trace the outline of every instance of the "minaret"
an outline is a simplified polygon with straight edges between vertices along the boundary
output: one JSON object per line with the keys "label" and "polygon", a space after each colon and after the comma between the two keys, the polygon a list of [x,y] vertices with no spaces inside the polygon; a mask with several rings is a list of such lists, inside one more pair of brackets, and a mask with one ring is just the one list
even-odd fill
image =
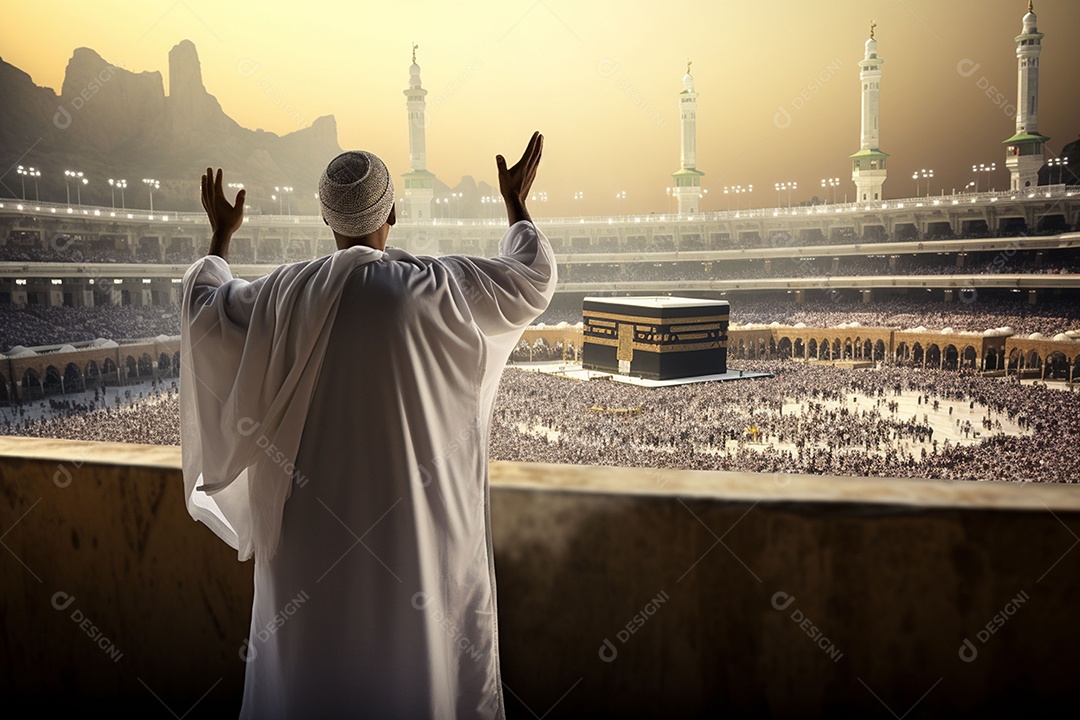
{"label": "minaret", "polygon": [[1015,135],[1004,141],[1007,146],[1005,163],[1011,174],[1011,190],[1019,191],[1038,185],[1038,172],[1044,163],[1043,144],[1050,139],[1038,133],[1037,122],[1039,62],[1043,34],[1037,31],[1036,24],[1037,18],[1033,10],[1033,3],[1029,0],[1028,11],[1024,16],[1022,33],[1015,38],[1018,67],[1017,109]]}
{"label": "minaret", "polygon": [[696,169],[696,120],[697,96],[690,71],[691,62],[687,62],[687,71],[683,78],[684,89],[679,96],[679,103],[681,119],[681,169],[674,173],[675,185],[673,192],[678,202],[678,213],[682,215],[698,213],[701,195],[700,178],[705,174]]}
{"label": "minaret", "polygon": [[850,157],[852,164],[852,179],[856,186],[856,202],[870,202],[882,200],[882,187],[886,177],[886,159],[888,155],[879,149],[880,80],[883,61],[877,54],[877,42],[874,36],[876,22],[870,24],[870,35],[865,44],[864,58],[859,64],[862,89],[861,102],[861,149]]}
{"label": "minaret", "polygon": [[407,106],[409,125],[410,159],[410,170],[403,174],[405,198],[399,210],[401,214],[399,219],[415,222],[428,222],[431,218],[431,209],[433,197],[433,183],[435,176],[427,170],[425,133],[426,127],[426,90],[421,87],[420,68],[416,62],[416,52],[418,46],[413,44],[409,86],[404,92],[407,98]]}

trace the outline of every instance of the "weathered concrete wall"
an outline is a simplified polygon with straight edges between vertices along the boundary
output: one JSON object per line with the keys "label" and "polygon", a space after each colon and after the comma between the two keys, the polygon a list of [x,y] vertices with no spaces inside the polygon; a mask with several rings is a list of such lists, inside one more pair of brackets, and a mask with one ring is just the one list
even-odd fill
{"label": "weathered concrete wall", "polygon": [[[1080,585],[1080,488],[588,468],[495,463],[493,467],[492,515],[499,588],[501,657],[511,717],[650,716],[798,717],[832,715],[935,717],[1023,710],[1026,717],[1075,706],[1071,692],[1080,627],[1074,616]],[[239,703],[251,597],[250,568],[183,509],[177,449],[0,438],[0,690],[8,707],[39,712],[96,698],[106,709],[195,717],[235,716]]]}

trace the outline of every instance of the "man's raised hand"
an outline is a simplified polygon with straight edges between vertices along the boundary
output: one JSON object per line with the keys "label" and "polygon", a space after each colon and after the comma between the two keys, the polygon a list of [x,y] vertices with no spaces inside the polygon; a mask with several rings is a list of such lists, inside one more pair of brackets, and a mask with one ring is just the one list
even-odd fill
{"label": "man's raised hand", "polygon": [[218,169],[215,176],[211,168],[207,168],[206,172],[201,181],[201,196],[203,206],[208,216],[213,233],[215,239],[228,240],[242,226],[243,218],[244,200],[247,192],[242,188],[236,193],[235,203],[230,204],[225,197],[223,190],[222,169]]}
{"label": "man's raised hand", "polygon": [[533,183],[542,153],[544,137],[538,132],[534,132],[521,158],[513,167],[507,168],[505,158],[501,155],[496,156],[500,187],[500,191],[505,202],[510,226],[522,220],[532,221],[525,204]]}

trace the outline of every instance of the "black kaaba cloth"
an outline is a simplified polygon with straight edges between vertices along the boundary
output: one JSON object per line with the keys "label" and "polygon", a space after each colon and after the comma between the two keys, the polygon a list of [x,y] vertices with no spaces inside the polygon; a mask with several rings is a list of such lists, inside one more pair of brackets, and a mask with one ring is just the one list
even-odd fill
{"label": "black kaaba cloth", "polygon": [[665,296],[640,297],[585,297],[583,304],[583,368],[657,380],[665,380],[725,373],[729,308],[727,301]]}

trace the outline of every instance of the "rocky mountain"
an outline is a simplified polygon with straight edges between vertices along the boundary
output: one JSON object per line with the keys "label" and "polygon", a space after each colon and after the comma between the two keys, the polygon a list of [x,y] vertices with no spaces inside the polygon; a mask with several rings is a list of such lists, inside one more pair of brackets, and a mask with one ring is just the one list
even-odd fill
{"label": "rocky mountain", "polygon": [[[92,181],[82,189],[82,202],[107,205],[113,200],[107,178],[127,178],[126,204],[130,207],[147,207],[149,198],[141,180],[150,176],[162,182],[154,197],[155,208],[199,210],[198,177],[207,166],[224,167],[230,176],[247,184],[249,204],[268,212],[278,207],[270,197],[276,184],[296,188],[290,199],[295,212],[315,212],[314,192],[320,172],[340,150],[333,116],[318,117],[309,127],[284,135],[242,128],[223,111],[219,102],[204,86],[195,44],[185,40],[169,52],[169,95],[164,92],[163,76],[158,72],[132,72],[113,65],[89,48],[78,48],[71,56],[59,96],[53,89],[36,86],[28,74],[0,59],[0,169],[12,168],[0,177],[0,196],[22,197],[23,184],[15,166],[32,166],[42,171],[37,188],[42,201],[66,201],[65,169],[79,169]],[[33,183],[26,187],[26,198],[34,199]]]}
{"label": "rocky mountain", "polygon": [[436,178],[433,184],[434,197],[441,199],[444,203],[449,198],[454,198],[450,204],[441,208],[436,206],[432,208],[434,217],[464,217],[475,218],[499,215],[504,211],[500,208],[496,210],[482,202],[483,197],[495,197],[499,195],[498,189],[482,181],[478,183],[472,176],[465,175],[456,186],[452,187]]}
{"label": "rocky mountain", "polygon": [[1039,170],[1038,185],[1060,184],[1073,185],[1080,185],[1080,138],[1064,146],[1059,157],[1063,160],[1067,160],[1067,164],[1052,166],[1047,163]]}

